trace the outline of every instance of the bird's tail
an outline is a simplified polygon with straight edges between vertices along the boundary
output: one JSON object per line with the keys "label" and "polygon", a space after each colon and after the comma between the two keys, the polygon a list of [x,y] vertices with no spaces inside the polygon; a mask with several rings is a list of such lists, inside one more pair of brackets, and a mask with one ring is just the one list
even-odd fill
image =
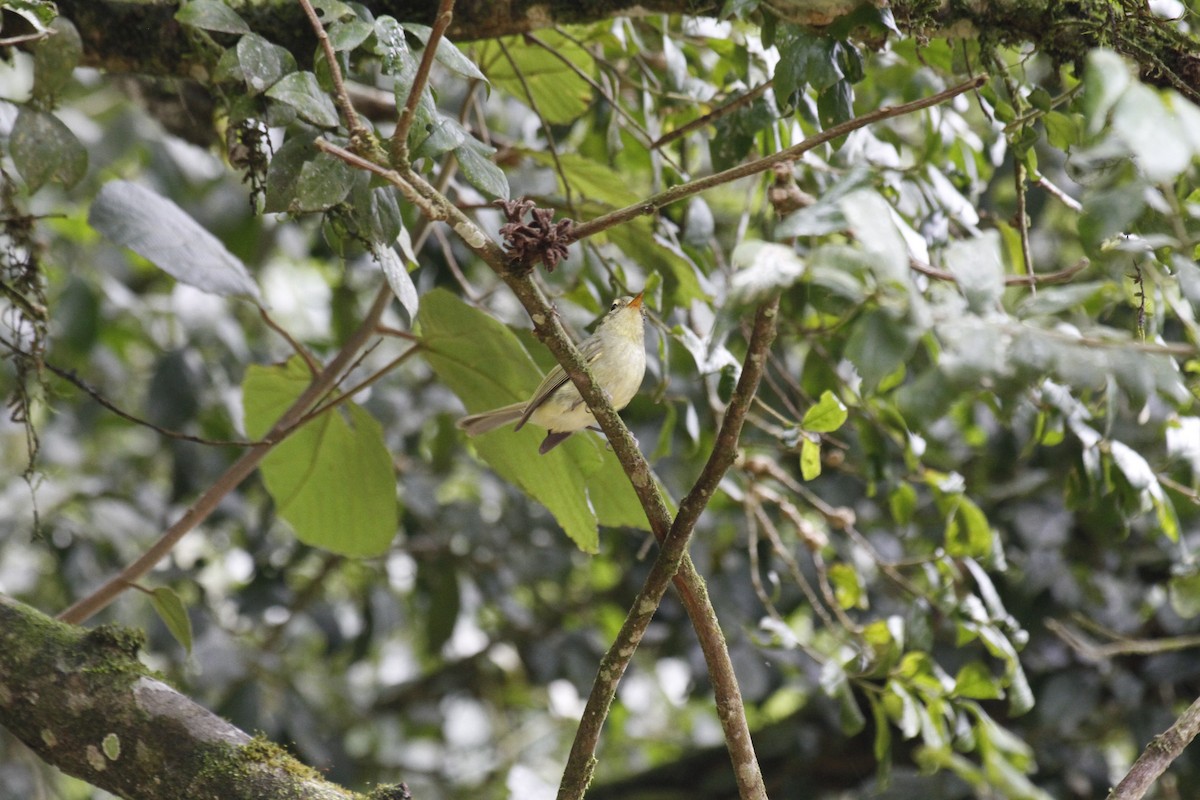
{"label": "bird's tail", "polygon": [[470,436],[476,436],[490,431],[521,418],[524,412],[526,403],[520,402],[481,413],[465,416],[457,420],[456,425],[459,429],[463,430]]}

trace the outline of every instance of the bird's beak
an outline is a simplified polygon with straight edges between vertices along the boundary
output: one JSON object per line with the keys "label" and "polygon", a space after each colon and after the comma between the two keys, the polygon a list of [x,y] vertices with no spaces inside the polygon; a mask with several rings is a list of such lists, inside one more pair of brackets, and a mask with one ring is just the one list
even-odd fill
{"label": "bird's beak", "polygon": [[640,308],[642,305],[644,292],[640,292],[629,302],[629,307]]}

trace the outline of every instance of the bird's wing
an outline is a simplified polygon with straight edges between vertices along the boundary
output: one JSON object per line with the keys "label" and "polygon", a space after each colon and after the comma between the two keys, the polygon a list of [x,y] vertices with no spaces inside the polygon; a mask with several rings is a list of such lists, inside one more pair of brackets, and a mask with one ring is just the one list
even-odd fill
{"label": "bird's wing", "polygon": [[[513,430],[520,430],[534,412],[544,404],[551,395],[569,381],[569,377],[561,365],[556,365],[543,379],[528,402],[522,415],[515,425]],[[586,347],[593,342],[589,340],[584,343],[582,354],[590,367],[594,364],[600,353],[600,347]]]}

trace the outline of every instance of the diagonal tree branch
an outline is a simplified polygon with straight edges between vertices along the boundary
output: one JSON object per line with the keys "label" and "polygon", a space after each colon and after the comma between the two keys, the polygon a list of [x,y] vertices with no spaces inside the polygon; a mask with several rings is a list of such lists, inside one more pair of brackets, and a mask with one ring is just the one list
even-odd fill
{"label": "diagonal tree branch", "polygon": [[[696,522],[726,471],[734,463],[743,423],[760,383],[768,350],[775,337],[779,301],[777,296],[759,306],[739,382],[732,397],[707,464],[678,511],[668,535],[660,539],[661,550],[618,635],[603,658],[572,747],[558,795],[559,800],[582,798],[592,778],[599,735],[619,682],[673,578],[690,614],[708,619],[709,604],[686,551]],[[748,737],[743,740],[744,709],[733,673],[712,675],[714,663],[722,670],[728,660],[708,651],[708,647],[725,651],[723,635],[714,617],[706,635],[701,638],[713,682],[733,687],[719,711],[741,796],[765,796],[754,752]]]}
{"label": "diagonal tree branch", "polygon": [[1107,800],[1141,800],[1158,779],[1200,732],[1200,699],[1196,699],[1170,728],[1152,740],[1117,786],[1108,795]]}
{"label": "diagonal tree branch", "polygon": [[314,770],[294,760],[281,749],[250,736],[159,680],[138,659],[139,635],[109,626],[88,630],[54,621],[26,606],[0,594],[0,724],[50,764],[97,787],[131,800],[167,800],[209,797],[225,800],[368,800],[326,781]]}

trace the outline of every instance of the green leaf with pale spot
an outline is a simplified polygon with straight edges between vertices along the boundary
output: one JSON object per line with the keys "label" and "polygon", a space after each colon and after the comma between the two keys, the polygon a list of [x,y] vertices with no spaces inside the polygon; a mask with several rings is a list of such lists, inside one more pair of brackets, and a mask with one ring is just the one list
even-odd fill
{"label": "green leaf with pale spot", "polygon": [[827,433],[835,431],[843,425],[848,417],[846,406],[829,390],[825,390],[821,395],[817,404],[808,409],[802,420],[801,426],[804,430],[817,433]]}
{"label": "green leaf with pale spot", "polygon": [[321,88],[313,72],[292,72],[282,78],[267,90],[266,95],[293,108],[302,118],[319,126],[330,128],[336,127],[338,123],[337,111],[331,99]]}
{"label": "green leaf with pale spot", "polygon": [[[543,456],[536,453],[545,432],[532,424],[515,433],[509,426],[472,439],[478,455],[503,477],[550,510],[571,539],[585,552],[598,551],[598,525],[648,528],[644,512],[620,464],[598,436],[590,433],[577,434]],[[441,381],[459,396],[472,413],[527,399],[540,381],[542,375],[513,332],[489,316],[470,307],[445,290],[435,290],[423,295],[417,321],[425,357]]]}
{"label": "green leaf with pale spot", "polygon": [[251,28],[240,15],[226,4],[215,0],[192,0],[175,13],[175,19],[180,22],[200,29],[232,34],[246,34],[251,32]]}
{"label": "green leaf with pale spot", "polygon": [[[399,516],[392,459],[383,441],[381,425],[368,413],[355,403],[344,403],[306,423],[274,447],[261,462],[262,477],[281,517],[289,522],[302,542],[347,556],[376,556],[387,550],[397,530]],[[294,357],[283,365],[249,367],[242,385],[246,433],[256,439],[264,436],[309,384],[312,378],[301,358]]]}
{"label": "green leaf with pale spot", "polygon": [[10,153],[19,172],[33,193],[48,181],[56,181],[69,188],[77,183],[87,173],[88,155],[87,151],[67,126],[53,114],[26,106],[20,109],[10,135],[9,143]]}

